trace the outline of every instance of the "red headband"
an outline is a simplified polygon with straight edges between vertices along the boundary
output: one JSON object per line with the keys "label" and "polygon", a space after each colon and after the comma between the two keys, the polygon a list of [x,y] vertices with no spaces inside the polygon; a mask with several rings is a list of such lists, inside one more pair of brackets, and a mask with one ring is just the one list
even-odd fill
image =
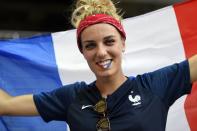
{"label": "red headband", "polygon": [[101,23],[107,23],[113,25],[120,33],[123,38],[126,39],[126,35],[124,30],[123,27],[120,22],[111,16],[104,14],[96,14],[88,16],[83,20],[81,21],[78,28],[77,29],[77,41],[78,47],[81,53],[82,51],[80,43],[80,36],[82,31],[87,27],[94,24]]}

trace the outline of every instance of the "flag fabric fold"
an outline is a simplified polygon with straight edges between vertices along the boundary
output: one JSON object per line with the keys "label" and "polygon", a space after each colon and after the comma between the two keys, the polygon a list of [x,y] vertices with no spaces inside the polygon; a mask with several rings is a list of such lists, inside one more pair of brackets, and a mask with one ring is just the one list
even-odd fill
{"label": "flag fabric fold", "polygon": [[[1,41],[0,44],[0,87],[7,91],[10,95],[15,96],[25,94],[37,93],[43,91],[49,91],[58,87],[62,86],[58,73],[57,66],[55,62],[55,58],[53,45],[51,35],[46,35],[29,38],[22,39]],[[45,123],[40,117],[13,117],[3,116],[0,120],[0,131],[46,131],[44,130],[50,131],[54,131],[55,128],[59,131],[65,131],[66,129],[65,122],[52,122],[49,124]],[[14,104],[13,107],[14,109]]]}
{"label": "flag fabric fold", "polygon": [[[188,58],[195,54],[197,54],[197,19],[196,15],[197,9],[197,0],[192,0],[194,1],[187,2],[183,4],[179,4],[174,6],[174,11],[175,9],[176,16],[181,34],[182,39],[185,52],[185,57]],[[185,111],[190,128],[192,131],[196,131],[197,129],[196,123],[197,121],[197,82],[193,84],[192,93],[191,95],[188,95],[185,101],[184,106]],[[186,7],[188,8],[185,8]]]}
{"label": "flag fabric fold", "polygon": [[[57,88],[61,88],[62,85],[69,84],[76,81],[83,81],[90,82],[96,79],[93,74],[89,69],[87,64],[77,47],[76,36],[76,30],[66,31],[20,39],[0,41],[0,87],[14,96],[22,94],[34,93],[38,93],[42,91],[49,91]],[[123,69],[125,74],[129,76],[133,76],[158,69],[159,68],[181,61],[197,53],[197,19],[195,14],[197,13],[197,0],[192,0],[187,2],[163,8],[146,14],[131,18],[126,19],[122,22],[127,35],[126,46],[126,50],[123,57]],[[196,101],[197,97],[197,88],[195,83],[194,83],[191,95],[186,95],[177,100],[170,109],[169,111],[166,128],[167,131],[196,131],[197,127],[195,123],[197,120],[197,105]],[[65,122],[57,122],[57,121],[46,123],[39,117],[14,117],[2,116],[0,119],[0,130],[3,131],[53,131],[51,130],[62,131],[69,130],[67,127]]]}

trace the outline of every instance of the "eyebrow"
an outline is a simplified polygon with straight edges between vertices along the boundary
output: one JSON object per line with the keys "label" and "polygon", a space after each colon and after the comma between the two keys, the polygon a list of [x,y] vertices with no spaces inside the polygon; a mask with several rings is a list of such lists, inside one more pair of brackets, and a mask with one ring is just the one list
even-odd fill
{"label": "eyebrow", "polygon": [[105,40],[115,37],[114,35],[112,35],[104,37],[104,41]]}
{"label": "eyebrow", "polygon": [[85,40],[87,41],[82,41],[82,43],[91,43],[96,41],[93,40]]}
{"label": "eyebrow", "polygon": [[[115,37],[114,35],[111,35],[104,37],[104,41],[105,40]],[[86,40],[81,42],[85,43],[87,43],[96,42],[94,40]]]}

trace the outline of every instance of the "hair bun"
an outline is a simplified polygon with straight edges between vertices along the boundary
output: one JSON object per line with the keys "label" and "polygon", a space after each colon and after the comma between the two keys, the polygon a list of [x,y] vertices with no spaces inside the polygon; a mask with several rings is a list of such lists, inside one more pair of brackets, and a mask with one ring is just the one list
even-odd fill
{"label": "hair bun", "polygon": [[115,6],[111,0],[78,0],[76,4],[76,8],[73,13],[72,16],[71,22],[74,27],[77,28],[81,20],[82,20],[86,17],[90,15],[97,14],[107,14],[113,17],[119,21],[121,20],[121,16],[119,16],[117,10]]}

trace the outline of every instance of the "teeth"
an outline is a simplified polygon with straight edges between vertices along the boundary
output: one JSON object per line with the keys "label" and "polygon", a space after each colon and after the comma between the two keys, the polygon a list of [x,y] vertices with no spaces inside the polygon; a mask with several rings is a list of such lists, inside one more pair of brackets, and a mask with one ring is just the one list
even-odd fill
{"label": "teeth", "polygon": [[112,60],[104,60],[106,61],[102,61],[98,63],[101,67],[102,65],[102,68],[106,68],[104,69],[110,68]]}

